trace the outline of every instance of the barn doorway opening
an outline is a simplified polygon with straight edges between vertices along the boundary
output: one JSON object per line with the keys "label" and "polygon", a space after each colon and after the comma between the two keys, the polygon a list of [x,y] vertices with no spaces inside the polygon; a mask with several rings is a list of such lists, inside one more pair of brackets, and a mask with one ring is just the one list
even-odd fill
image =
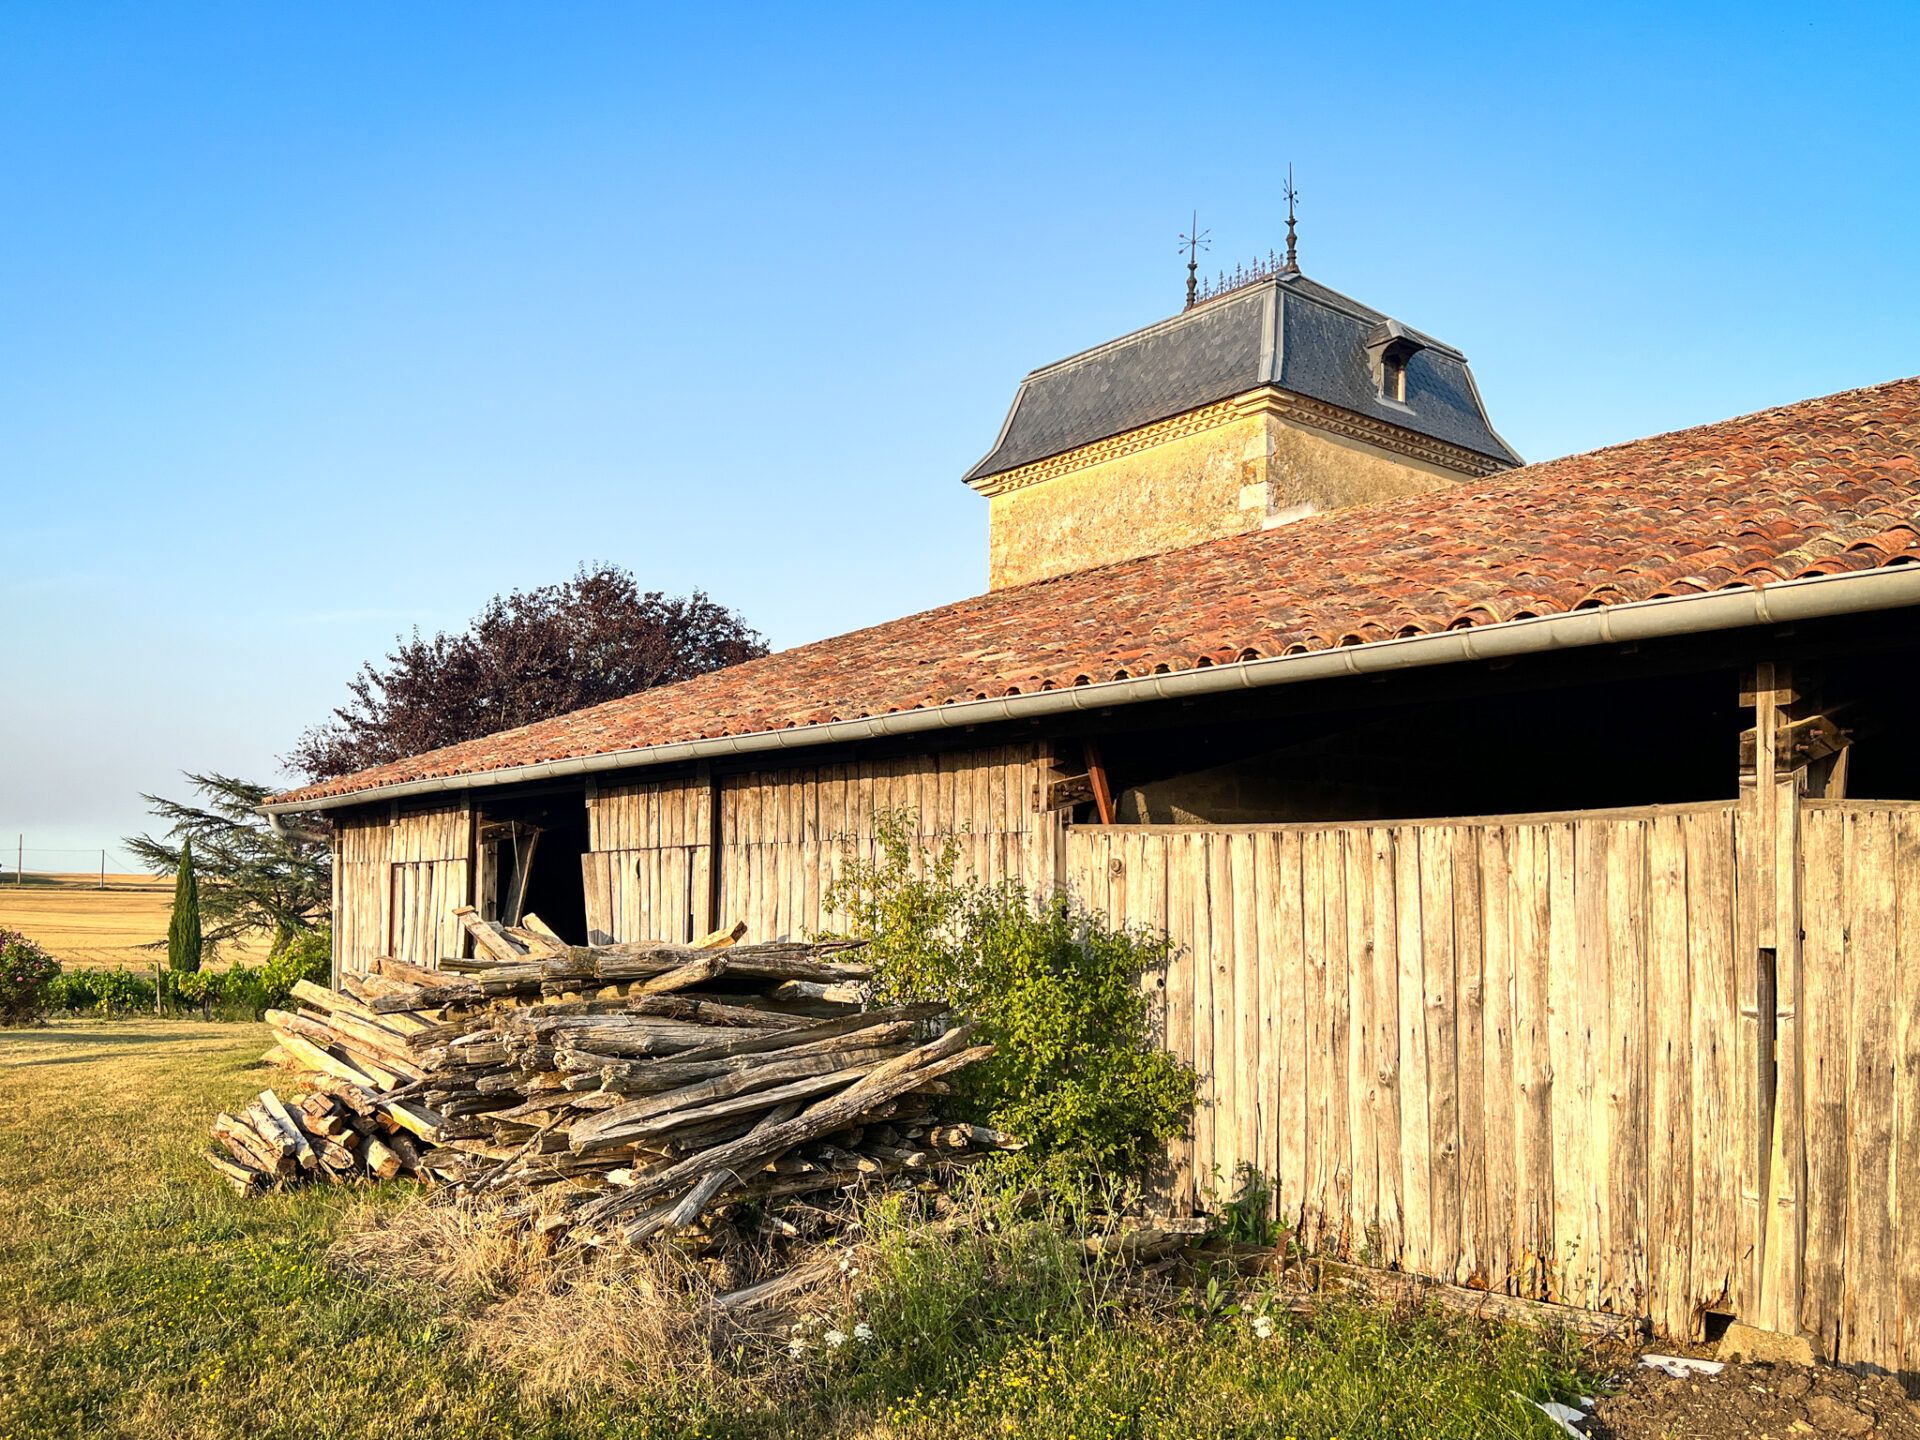
{"label": "barn doorway opening", "polygon": [[484,918],[515,926],[532,913],[569,944],[586,944],[587,927],[582,858],[589,846],[589,826],[583,791],[566,795],[542,796],[488,805],[476,828],[477,860],[476,907]]}

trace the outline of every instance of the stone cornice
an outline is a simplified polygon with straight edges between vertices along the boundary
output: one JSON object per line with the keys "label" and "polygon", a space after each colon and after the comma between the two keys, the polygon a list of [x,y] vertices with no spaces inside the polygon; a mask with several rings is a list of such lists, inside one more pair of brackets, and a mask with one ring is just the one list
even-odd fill
{"label": "stone cornice", "polygon": [[1266,386],[990,476],[966,482],[980,494],[992,497],[1021,489],[1253,416],[1270,415],[1352,439],[1466,476],[1484,476],[1510,467],[1499,460],[1322,402]]}

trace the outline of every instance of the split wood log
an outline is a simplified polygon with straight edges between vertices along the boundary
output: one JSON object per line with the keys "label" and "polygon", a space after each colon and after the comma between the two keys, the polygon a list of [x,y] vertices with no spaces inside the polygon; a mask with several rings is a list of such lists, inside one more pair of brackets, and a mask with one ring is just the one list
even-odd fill
{"label": "split wood log", "polygon": [[336,1054],[341,1053],[378,1089],[396,1088],[405,1078],[417,1078],[422,1072],[410,1061],[405,1062],[407,1074],[397,1069],[386,1056],[329,1025],[305,1016],[268,1008],[264,1017],[284,1046],[289,1035]]}
{"label": "split wood log", "polygon": [[212,1127],[213,1136],[225,1144],[237,1159],[276,1178],[290,1177],[298,1167],[290,1150],[284,1150],[263,1136],[241,1116],[224,1113],[215,1118]]}
{"label": "split wood log", "polygon": [[568,948],[568,944],[542,920],[531,911],[521,916],[521,927],[542,941],[550,955],[555,956],[564,955]]}
{"label": "split wood log", "polygon": [[280,1045],[299,1063],[309,1069],[370,1089],[380,1089],[379,1083],[364,1070],[351,1062],[334,1054],[302,1036],[275,1026],[274,1033]]}
{"label": "split wood log", "polygon": [[318,1167],[318,1159],[306,1133],[272,1090],[268,1089],[259,1093],[258,1100],[265,1112],[292,1144],[297,1164],[302,1169],[311,1171]]}
{"label": "split wood log", "polygon": [[379,1114],[392,1121],[397,1130],[406,1132],[431,1145],[439,1142],[443,1117],[424,1106],[383,1098],[379,1103]]}
{"label": "split wood log", "polygon": [[852,1069],[858,1075],[868,1067],[903,1053],[896,1047],[849,1048],[791,1058],[778,1058],[743,1067],[715,1077],[622,1104],[575,1125],[572,1136],[576,1150],[629,1126],[712,1102],[747,1096],[751,1103],[764,1104],[770,1097],[760,1093],[784,1083]]}
{"label": "split wood log", "polygon": [[633,993],[638,996],[664,995],[710,981],[722,973],[725,968],[725,957],[716,954],[705,956],[655,976],[637,985]]}
{"label": "split wood log", "polygon": [[794,1025],[794,1018],[787,1013],[707,996],[670,995],[651,994],[623,1002],[626,1010],[632,1013],[686,1021],[705,1025],[761,1029],[789,1029]]}
{"label": "split wood log", "polygon": [[453,912],[463,929],[473,941],[477,952],[504,963],[515,963],[525,959],[526,955],[495,922],[486,921],[472,906],[460,906]]}
{"label": "split wood log", "polygon": [[775,986],[771,993],[776,998],[782,1000],[799,1000],[840,1004],[861,1004],[868,996],[866,984],[853,982],[820,982],[796,979],[784,981]]}
{"label": "split wood log", "polygon": [[379,1137],[369,1134],[364,1136],[360,1159],[369,1173],[382,1180],[393,1178],[399,1174],[401,1166],[400,1157]]}
{"label": "split wood log", "polygon": [[1420,1276],[1314,1258],[1303,1263],[1303,1273],[1316,1290],[1355,1290],[1380,1303],[1418,1305],[1429,1301],[1454,1312],[1477,1318],[1558,1327],[1571,1333],[1598,1338],[1632,1340],[1647,1334],[1647,1323],[1638,1317],[1614,1314],[1464,1287]]}
{"label": "split wood log", "polygon": [[694,949],[720,949],[732,946],[746,935],[748,927],[747,922],[743,919],[735,922],[732,926],[714,930],[692,943]]}
{"label": "split wood log", "polygon": [[[690,1126],[716,1122],[756,1111],[769,1103],[809,1098],[848,1086],[870,1074],[873,1066],[864,1064],[795,1080],[760,1091],[630,1121],[602,1134],[601,1141],[631,1141],[664,1134]],[[596,1142],[588,1141],[584,1146],[575,1140],[575,1150],[587,1148]],[[581,1126],[575,1125],[576,1135]]]}
{"label": "split wood log", "polygon": [[203,1159],[238,1191],[243,1194],[251,1193],[269,1183],[269,1177],[263,1172],[249,1165],[222,1155],[211,1147],[203,1152]]}

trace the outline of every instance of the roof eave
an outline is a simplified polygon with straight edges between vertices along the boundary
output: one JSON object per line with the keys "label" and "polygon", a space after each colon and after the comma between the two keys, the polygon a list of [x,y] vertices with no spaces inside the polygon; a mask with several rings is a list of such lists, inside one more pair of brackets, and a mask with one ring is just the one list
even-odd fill
{"label": "roof eave", "polygon": [[550,760],[461,775],[430,777],[304,800],[276,797],[257,808],[265,815],[301,814],[525,782],[955,729],[1325,679],[1378,674],[1452,663],[1499,660],[1556,650],[1623,643],[1920,606],[1920,564],[1907,564],[1612,605],[1356,645],[1021,695],[932,706],[877,716]]}

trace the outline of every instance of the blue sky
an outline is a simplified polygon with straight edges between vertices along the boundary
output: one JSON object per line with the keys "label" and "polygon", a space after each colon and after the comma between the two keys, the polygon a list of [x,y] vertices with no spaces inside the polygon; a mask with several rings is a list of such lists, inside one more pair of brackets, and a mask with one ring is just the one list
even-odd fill
{"label": "blue sky", "polygon": [[1284,166],[1297,166],[1304,270],[1467,351],[1496,424],[1528,458],[1548,457],[1920,370],[1917,7],[968,6],[964,8],[0,3],[0,836],[38,848],[107,846],[143,820],[137,791],[172,788],[187,767],[269,776],[297,733],[340,699],[350,671],[408,627],[458,627],[490,594],[612,559],[668,592],[704,587],[784,647],[977,592],[985,581],[984,505],[957,478],[989,446],[1021,373],[1176,310],[1184,278],[1173,240],[1196,205],[1225,265],[1282,244]]}

